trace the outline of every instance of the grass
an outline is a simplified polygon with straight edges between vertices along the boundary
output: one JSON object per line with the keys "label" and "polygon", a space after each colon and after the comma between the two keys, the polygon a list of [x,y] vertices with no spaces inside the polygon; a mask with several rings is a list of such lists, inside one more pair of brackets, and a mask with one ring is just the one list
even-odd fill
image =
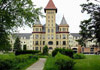
{"label": "grass", "polygon": [[76,63],[74,67],[74,70],[100,70],[100,55],[86,55],[86,58],[85,59],[81,59],[75,60]]}
{"label": "grass", "polygon": [[[13,61],[14,60],[14,62],[12,63],[17,64],[16,67],[19,67],[20,69],[16,69],[16,70],[25,70],[26,68],[33,64],[33,63],[35,63],[37,60],[36,58],[31,58],[31,59],[29,59],[29,56],[31,56],[31,55],[19,55],[19,56],[15,56],[14,53],[11,54],[2,54],[2,55],[0,55],[0,61],[2,61],[3,60],[4,63],[6,63],[5,60],[10,60],[10,61]],[[0,67],[0,70],[3,70],[1,69],[2,67]],[[18,60],[16,58],[18,58]],[[1,65],[3,65],[0,63]],[[4,67],[6,67],[5,65]],[[9,64],[10,65],[10,63]],[[28,58],[27,57],[28,57]],[[18,63],[19,62],[19,63]],[[9,69],[8,70],[9,70]]]}
{"label": "grass", "polygon": [[54,57],[49,56],[46,61],[44,68],[44,70],[57,70],[56,66],[54,64],[54,60],[55,62]]}
{"label": "grass", "polygon": [[[76,63],[74,67],[74,70],[100,70],[100,55],[84,55],[87,57],[84,59],[74,59],[74,60]],[[48,57],[44,67],[44,70],[57,70],[57,68],[54,68],[57,66],[54,66],[54,61],[55,61],[53,57]]]}

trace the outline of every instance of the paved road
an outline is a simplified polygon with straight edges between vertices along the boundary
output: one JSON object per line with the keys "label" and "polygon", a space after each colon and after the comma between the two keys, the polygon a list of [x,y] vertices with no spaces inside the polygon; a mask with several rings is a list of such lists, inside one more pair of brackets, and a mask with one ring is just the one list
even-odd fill
{"label": "paved road", "polygon": [[25,70],[43,70],[46,59],[44,58],[40,58],[39,60],[28,68]]}

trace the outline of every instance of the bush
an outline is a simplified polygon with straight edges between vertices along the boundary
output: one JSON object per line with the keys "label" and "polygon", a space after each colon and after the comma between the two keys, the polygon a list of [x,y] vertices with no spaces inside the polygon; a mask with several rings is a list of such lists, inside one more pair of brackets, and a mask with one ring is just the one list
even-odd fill
{"label": "bush", "polygon": [[40,51],[28,50],[24,50],[22,51],[17,51],[16,50],[15,55],[27,54],[35,54],[40,52]]}
{"label": "bush", "polygon": [[69,57],[61,54],[58,52],[58,53],[55,57],[55,63],[59,70],[72,70],[75,63],[72,58]]}
{"label": "bush", "polygon": [[30,56],[33,56],[31,55],[18,55],[20,56],[16,56],[12,58],[4,59],[0,58],[0,70],[21,70],[25,67],[31,64],[37,60],[39,59],[35,57],[30,58]]}
{"label": "bush", "polygon": [[52,53],[53,58],[59,51],[62,55],[63,54],[72,58],[73,58],[73,56],[74,52],[70,49],[64,49],[56,48]]}
{"label": "bush", "polygon": [[43,48],[43,53],[44,55],[48,55],[48,47],[46,46],[44,47]]}
{"label": "bush", "polygon": [[74,56],[74,59],[84,59],[85,57],[85,55],[83,54],[78,53],[74,54],[73,58]]}

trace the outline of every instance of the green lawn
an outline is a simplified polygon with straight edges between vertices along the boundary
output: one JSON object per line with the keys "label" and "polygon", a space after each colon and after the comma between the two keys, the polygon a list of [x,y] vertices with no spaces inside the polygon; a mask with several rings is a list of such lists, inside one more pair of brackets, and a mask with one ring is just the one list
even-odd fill
{"label": "green lawn", "polygon": [[[3,54],[1,55],[0,53],[0,63],[1,67],[0,65],[0,70],[12,70],[14,67],[14,70],[24,70],[28,67],[34,63],[38,60],[36,57],[29,57],[34,55],[29,54],[28,56],[28,54],[24,55],[15,56],[13,52],[12,54]],[[9,68],[10,69],[6,69],[7,68],[5,67]],[[2,68],[6,68],[4,69]]]}
{"label": "green lawn", "polygon": [[86,58],[85,59],[81,59],[75,60],[76,63],[74,67],[74,70],[100,70],[100,55],[86,55]]}
{"label": "green lawn", "polygon": [[[100,55],[86,55],[86,58],[84,59],[79,59],[75,60],[74,58],[74,60],[76,63],[74,67],[74,70],[100,70]],[[45,64],[44,70],[57,70],[57,68],[55,68],[54,63],[54,58],[52,57],[48,57],[48,58]]]}

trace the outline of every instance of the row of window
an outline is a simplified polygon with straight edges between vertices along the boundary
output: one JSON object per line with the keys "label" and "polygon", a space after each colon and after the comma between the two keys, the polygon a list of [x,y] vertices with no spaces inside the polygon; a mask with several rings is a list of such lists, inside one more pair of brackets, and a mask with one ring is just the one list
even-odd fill
{"label": "row of window", "polygon": [[[49,45],[53,45],[53,41],[49,41],[48,44]],[[35,45],[39,45],[39,41],[37,41],[36,40]],[[60,45],[60,42],[58,41],[56,41],[56,45]],[[66,45],[66,41],[64,41],[63,40],[62,45]],[[40,46],[41,44],[45,45],[45,41],[42,42],[42,44],[40,40]],[[33,43],[34,45],[34,40]]]}
{"label": "row of window", "polygon": [[[32,30],[38,32],[43,30],[40,28],[36,28],[36,30]],[[65,31],[68,31],[68,27],[67,30],[65,29],[67,28],[63,28],[62,30],[61,29],[60,27],[60,31],[62,31],[66,32]],[[52,30],[48,29],[48,34],[50,31],[53,32],[55,31],[52,29],[50,29]],[[50,26],[50,24],[47,25]],[[53,24],[52,25],[53,27]]]}
{"label": "row of window", "polygon": [[32,30],[38,32],[43,30],[41,28],[37,28],[34,30]]}
{"label": "row of window", "polygon": [[[66,34],[63,34],[62,38],[60,34],[60,36],[58,35],[56,35],[56,39],[66,39],[67,38],[68,40],[68,35],[66,38]],[[48,35],[48,39],[54,39],[54,35]],[[36,34],[35,39],[42,39],[40,38],[42,37],[39,38],[39,35],[37,35]],[[42,38],[45,39],[45,38],[44,34]],[[33,38],[34,40],[34,36],[33,34]]]}

